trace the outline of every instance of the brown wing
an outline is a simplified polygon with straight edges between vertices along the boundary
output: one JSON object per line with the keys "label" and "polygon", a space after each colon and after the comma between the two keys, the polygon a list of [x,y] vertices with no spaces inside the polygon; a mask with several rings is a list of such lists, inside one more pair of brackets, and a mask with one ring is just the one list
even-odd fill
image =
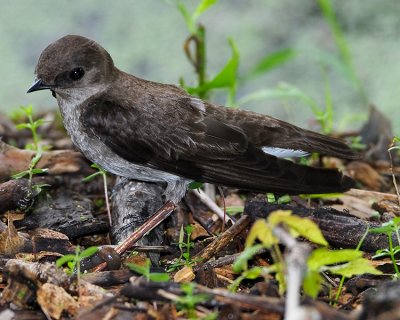
{"label": "brown wing", "polygon": [[126,105],[118,105],[107,94],[90,100],[84,108],[82,120],[90,134],[94,134],[120,156],[127,160],[193,179],[253,190],[288,193],[336,192],[346,190],[352,185],[351,181],[336,170],[327,170],[302,166],[264,153],[261,148],[249,143],[249,137],[242,128],[236,127],[233,123],[225,122],[204,112],[202,105],[194,103],[191,97],[174,95],[167,98],[154,95],[145,95]]}
{"label": "brown wing", "polygon": [[229,124],[234,124],[242,129],[248,138],[250,143],[258,147],[275,147],[293,150],[300,150],[308,152],[314,152],[346,159],[360,159],[360,154],[354,151],[343,142],[337,139],[311,131],[303,129],[283,121],[267,116],[244,110],[229,109],[211,104],[206,105],[207,114],[220,121]]}

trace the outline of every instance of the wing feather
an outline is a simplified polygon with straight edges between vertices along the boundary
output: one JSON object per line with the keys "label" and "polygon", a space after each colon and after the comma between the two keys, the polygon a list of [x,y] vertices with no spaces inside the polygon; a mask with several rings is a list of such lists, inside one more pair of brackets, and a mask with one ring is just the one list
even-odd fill
{"label": "wing feather", "polygon": [[[352,180],[344,176],[336,170],[329,170],[304,166],[264,153],[262,149],[270,137],[259,138],[259,125],[254,125],[252,132],[250,124],[228,118],[238,114],[231,111],[226,111],[225,118],[217,115],[209,107],[205,108],[197,99],[193,105],[191,96],[173,94],[166,97],[164,92],[162,95],[143,94],[135,99],[125,100],[118,105],[112,97],[105,94],[87,101],[82,114],[82,120],[88,133],[96,136],[122,158],[160,170],[200,181],[224,184],[228,186],[254,190],[286,193],[337,192],[352,187]],[[275,137],[280,130],[286,131],[284,125],[283,128],[265,130],[263,134],[271,134]],[[273,147],[286,148],[289,144],[288,140],[286,144],[272,143]],[[302,132],[300,128],[287,126],[292,130]],[[316,140],[326,141],[318,135]],[[338,149],[343,148],[342,143],[338,143]],[[309,151],[309,146],[301,150]],[[269,127],[274,128],[274,121]]]}

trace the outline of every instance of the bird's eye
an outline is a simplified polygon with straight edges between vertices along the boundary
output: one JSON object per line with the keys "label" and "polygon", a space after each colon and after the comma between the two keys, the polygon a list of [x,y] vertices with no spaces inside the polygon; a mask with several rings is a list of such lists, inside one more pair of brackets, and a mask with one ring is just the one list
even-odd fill
{"label": "bird's eye", "polygon": [[69,77],[74,81],[76,81],[82,78],[84,74],[85,73],[83,68],[79,67],[78,68],[74,68],[74,69],[70,71]]}

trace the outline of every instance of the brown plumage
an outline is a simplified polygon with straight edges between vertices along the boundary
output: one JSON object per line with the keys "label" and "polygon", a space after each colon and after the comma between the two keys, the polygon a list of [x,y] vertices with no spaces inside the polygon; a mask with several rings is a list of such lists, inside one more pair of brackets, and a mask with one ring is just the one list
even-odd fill
{"label": "brown plumage", "polygon": [[129,178],[147,181],[164,181],[168,183],[166,194],[167,198],[176,202],[184,195],[189,180],[196,180],[259,191],[283,193],[320,193],[345,191],[353,186],[353,181],[336,170],[307,167],[273,155],[286,154],[281,149],[296,150],[301,153],[314,152],[350,159],[359,158],[357,154],[341,141],[317,133],[302,129],[290,124],[265,115],[218,106],[191,96],[178,87],[144,80],[118,70],[107,52],[95,42],[80,36],[65,36],[48,46],[41,55],[36,69],[37,81],[28,92],[50,88],[57,99],[66,128],[77,147],[92,161],[97,163],[109,171]]}

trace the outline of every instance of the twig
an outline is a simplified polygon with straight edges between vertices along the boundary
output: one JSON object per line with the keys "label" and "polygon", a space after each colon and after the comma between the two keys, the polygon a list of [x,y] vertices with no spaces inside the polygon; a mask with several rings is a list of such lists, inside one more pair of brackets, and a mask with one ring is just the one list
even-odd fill
{"label": "twig", "polygon": [[305,311],[300,305],[300,291],[302,282],[307,266],[307,259],[311,250],[310,246],[304,243],[299,243],[286,231],[279,227],[274,228],[274,233],[289,250],[289,252],[286,258],[287,264],[287,278],[286,282],[288,286],[286,298],[285,316],[285,320],[294,320],[309,319]]}
{"label": "twig", "polygon": [[[176,207],[174,203],[169,201],[153,215],[140,227],[134,232],[125,241],[120,244],[116,246],[115,251],[120,255],[126,251],[130,248],[140,239],[145,235],[152,230],[168,217],[172,213]],[[108,265],[104,262],[94,268],[93,272],[102,271]]]}
{"label": "twig", "polygon": [[[211,210],[218,215],[219,218],[224,221],[224,211],[203,191],[200,189],[195,189],[197,190],[193,190],[193,194],[194,194]],[[229,220],[232,224],[236,223],[228,216],[226,216],[226,221],[228,222]]]}
{"label": "twig", "polygon": [[247,228],[251,221],[250,217],[247,215],[243,215],[236,223],[219,236],[204,249],[194,256],[194,259],[199,258],[204,262],[207,261],[223,248],[227,246],[231,240],[235,238],[246,228]]}
{"label": "twig", "polygon": [[[205,263],[201,263],[193,267],[193,271],[196,272],[201,269],[205,270],[217,268],[223,266],[234,263],[238,257],[243,253],[241,252],[238,253],[224,256],[215,260],[211,260]],[[257,255],[265,253],[268,249],[263,248],[256,252]]]}
{"label": "twig", "polygon": [[108,189],[107,184],[107,180],[105,175],[103,175],[103,181],[105,197],[107,213],[108,213],[108,217],[110,226],[112,226],[112,222],[111,211],[109,202]]}
{"label": "twig", "polygon": [[196,287],[200,293],[204,293],[213,295],[217,301],[231,304],[245,308],[255,310],[266,312],[276,312],[283,315],[284,309],[283,300],[279,298],[262,296],[257,296],[246,294],[232,293],[227,290],[223,289],[210,289],[204,286],[196,285]]}

